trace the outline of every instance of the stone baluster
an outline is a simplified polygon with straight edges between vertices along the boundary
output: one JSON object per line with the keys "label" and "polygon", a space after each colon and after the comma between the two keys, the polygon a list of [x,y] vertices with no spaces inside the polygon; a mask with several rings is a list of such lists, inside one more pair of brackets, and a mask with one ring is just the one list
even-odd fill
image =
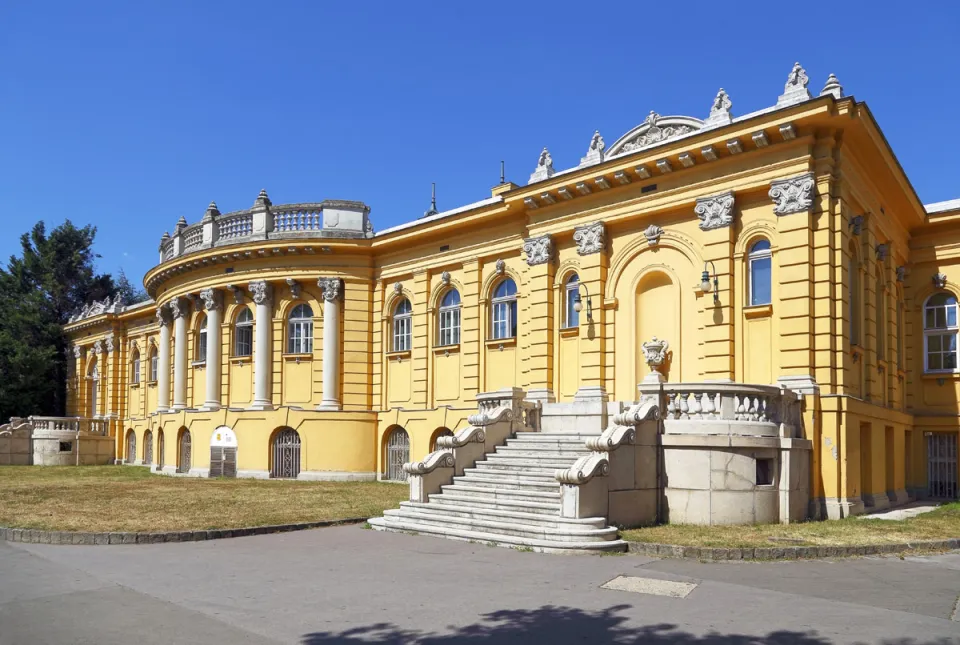
{"label": "stone baluster", "polygon": [[324,307],[323,330],[323,388],[322,399],[317,410],[341,410],[341,402],[339,398],[340,340],[340,295],[342,284],[340,278],[319,278],[318,285],[323,291]]}
{"label": "stone baluster", "polygon": [[249,408],[263,410],[273,408],[272,399],[270,393],[270,378],[272,354],[271,339],[271,322],[272,286],[265,281],[250,282],[248,287],[255,305],[254,379],[254,401]]}

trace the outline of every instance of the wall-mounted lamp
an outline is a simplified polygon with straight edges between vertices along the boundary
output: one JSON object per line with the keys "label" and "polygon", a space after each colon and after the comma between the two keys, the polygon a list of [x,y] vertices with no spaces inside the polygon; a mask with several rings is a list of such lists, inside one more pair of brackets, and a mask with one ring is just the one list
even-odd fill
{"label": "wall-mounted lamp", "polygon": [[582,283],[578,283],[578,287],[574,302],[574,310],[579,313],[583,310],[583,302],[580,293],[580,288],[583,288],[586,293],[587,298],[586,303],[587,320],[592,322],[592,304],[590,295],[586,285]]}
{"label": "wall-mounted lamp", "polygon": [[[713,298],[715,303],[719,303],[719,297],[718,293],[719,287],[717,274],[715,266],[712,261],[705,261],[700,287],[703,293],[713,293]],[[712,282],[710,273],[707,269],[709,264],[713,271]]]}

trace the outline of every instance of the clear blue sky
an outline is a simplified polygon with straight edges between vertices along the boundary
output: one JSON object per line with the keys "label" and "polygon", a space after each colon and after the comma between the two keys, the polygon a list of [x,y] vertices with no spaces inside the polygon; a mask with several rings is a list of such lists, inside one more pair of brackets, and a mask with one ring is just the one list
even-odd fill
{"label": "clear blue sky", "polygon": [[833,71],[848,93],[868,102],[924,203],[960,197],[960,54],[957,49],[960,2],[804,2],[783,10],[768,2],[605,3],[445,2],[54,2],[6,0],[0,3],[0,222],[0,259],[18,250],[17,237],[37,220],[97,225],[100,270],[116,272],[122,267],[136,282],[156,261],[159,238],[182,214],[192,224],[213,198],[223,212],[249,207],[262,187],[279,203],[335,198],[365,200],[378,230],[419,217],[429,205],[430,181],[437,181],[440,210],[488,197],[505,159],[508,179],[524,184],[543,146],[549,146],[558,170],[577,164],[596,128],[610,144],[651,111],[704,117],[719,86],[730,93],[735,116],[774,104],[795,59],[806,67],[815,94]]}

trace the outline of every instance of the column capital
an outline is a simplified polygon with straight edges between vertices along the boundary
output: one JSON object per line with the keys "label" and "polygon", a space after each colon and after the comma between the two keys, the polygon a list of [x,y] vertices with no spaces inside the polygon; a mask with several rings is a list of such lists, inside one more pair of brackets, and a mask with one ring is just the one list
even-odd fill
{"label": "column capital", "polygon": [[720,194],[697,199],[694,211],[700,220],[699,229],[706,231],[731,226],[734,218],[735,197],[733,191],[729,191]]}
{"label": "column capital", "polygon": [[575,227],[573,238],[577,245],[578,254],[582,256],[603,252],[605,245],[605,227],[603,221],[597,221],[592,223]]}
{"label": "column capital", "polygon": [[255,304],[260,305],[266,304],[272,299],[272,286],[265,280],[250,282],[247,287],[250,290],[252,298]]}
{"label": "column capital", "polygon": [[99,340],[97,340],[93,345],[93,351],[95,354],[99,354],[103,352],[104,350],[103,343]]}
{"label": "column capital", "polygon": [[165,305],[161,305],[157,307],[155,314],[159,327],[164,327],[168,325],[171,321],[171,317],[169,311]]}
{"label": "column capital", "polygon": [[200,290],[199,297],[203,303],[204,309],[208,311],[222,308],[222,295],[220,291],[212,288]]}
{"label": "column capital", "polygon": [[317,285],[323,290],[323,299],[326,301],[335,301],[341,296],[342,282],[341,278],[329,277],[322,277],[318,279]]}
{"label": "column capital", "polygon": [[168,305],[173,318],[176,319],[186,316],[189,312],[189,300],[179,297],[171,300]]}
{"label": "column capital", "polygon": [[553,242],[550,235],[544,235],[525,239],[522,248],[527,257],[526,259],[528,266],[533,266],[550,262],[553,256]]}
{"label": "column capital", "polygon": [[73,354],[75,358],[75,359],[79,359],[83,356],[84,350],[80,345],[75,345],[73,348]]}
{"label": "column capital", "polygon": [[768,195],[774,202],[774,213],[779,216],[809,211],[812,207],[815,188],[815,180],[814,173],[810,172],[798,176],[772,181]]}
{"label": "column capital", "polygon": [[117,345],[116,341],[114,336],[110,336],[105,339],[104,344],[104,350],[108,353],[112,353]]}

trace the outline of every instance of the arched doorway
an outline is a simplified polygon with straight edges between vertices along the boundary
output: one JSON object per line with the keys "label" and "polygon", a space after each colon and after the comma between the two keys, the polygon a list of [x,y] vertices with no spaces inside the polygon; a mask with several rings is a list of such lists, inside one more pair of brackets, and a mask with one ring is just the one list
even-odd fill
{"label": "arched doorway", "polygon": [[238,443],[237,438],[233,430],[227,426],[221,426],[215,429],[211,437],[210,448],[210,459],[209,478],[220,477],[235,478],[237,474],[237,451]]}
{"label": "arched doorway", "polygon": [[148,465],[152,465],[153,461],[153,434],[151,430],[147,430],[144,435],[143,458],[143,464]]}
{"label": "arched doorway", "polygon": [[430,452],[433,452],[437,450],[437,441],[440,437],[445,436],[454,436],[454,433],[449,429],[445,427],[436,429],[431,438],[430,445]]}
{"label": "arched doorway", "polygon": [[271,478],[286,478],[293,479],[297,478],[300,472],[301,460],[301,441],[298,432],[288,427],[279,430],[275,433],[272,442]]}
{"label": "arched doorway", "polygon": [[136,437],[135,432],[130,428],[127,433],[126,460],[127,464],[134,464],[136,460]]}
{"label": "arched doorway", "polygon": [[162,470],[165,465],[165,448],[164,433],[162,429],[159,429],[157,442],[158,458],[157,470]]}
{"label": "arched doorway", "polygon": [[191,470],[192,448],[192,440],[190,431],[184,427],[180,432],[179,443],[177,473],[187,473]]}
{"label": "arched doorway", "polygon": [[395,427],[388,435],[386,443],[386,466],[385,479],[392,481],[407,481],[407,474],[403,469],[403,465],[410,460],[409,453],[410,445],[408,433],[402,427]]}

